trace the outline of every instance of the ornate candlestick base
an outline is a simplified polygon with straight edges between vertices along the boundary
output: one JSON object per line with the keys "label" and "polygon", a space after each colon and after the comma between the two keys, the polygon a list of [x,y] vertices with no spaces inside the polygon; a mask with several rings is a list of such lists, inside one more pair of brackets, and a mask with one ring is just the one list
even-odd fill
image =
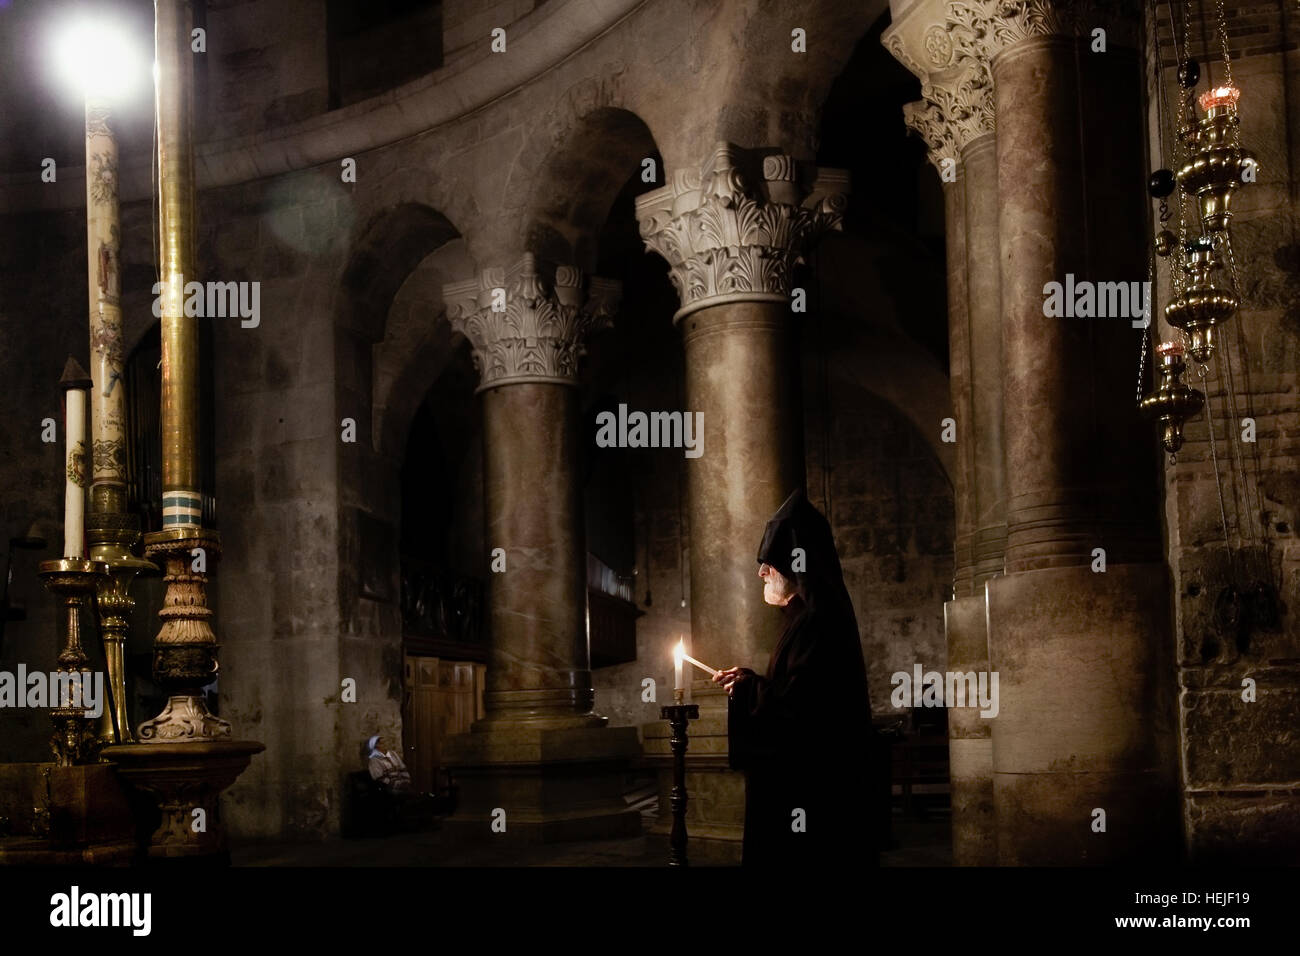
{"label": "ornate candlestick base", "polygon": [[157,681],[170,693],[168,702],[161,714],[140,724],[138,736],[142,743],[201,741],[231,736],[231,725],[207,711],[203,687],[212,682],[218,671],[217,642],[209,622],[212,612],[206,604],[207,565],[219,557],[220,541],[215,531],[193,527],[179,527],[145,535],[146,556],[159,558],[164,566],[165,598],[159,615],[163,623],[155,641],[153,670]]}
{"label": "ornate candlestick base", "polygon": [[121,777],[155,801],[162,818],[150,838],[148,853],[154,859],[221,857],[228,852],[227,836],[220,814],[219,796],[248,766],[252,757],[266,748],[259,742],[224,739],[173,740],[106,747],[103,756],[116,764]]}
{"label": "ornate candlestick base", "polygon": [[673,819],[670,837],[670,866],[688,866],[687,845],[686,811],[688,799],[685,781],[686,764],[685,759],[688,742],[688,721],[699,718],[699,705],[682,703],[684,695],[682,691],[674,691],[674,705],[661,707],[661,717],[669,721],[672,731],[670,745],[673,756],[673,784],[670,797],[670,803]]}
{"label": "ornate candlestick base", "polygon": [[135,515],[107,513],[91,515],[88,525],[89,552],[92,559],[105,562],[109,568],[109,575],[99,586],[96,598],[96,609],[100,635],[105,653],[110,707],[106,706],[99,725],[98,735],[101,745],[133,743],[127,714],[124,651],[130,628],[130,615],[136,604],[129,591],[137,574],[156,575],[160,569],[152,562],[136,557],[132,549],[141,536]]}
{"label": "ornate candlestick base", "polygon": [[[98,749],[93,720],[87,716],[84,694],[91,676],[88,659],[82,646],[80,635],[80,610],[107,576],[108,568],[103,562],[77,558],[66,558],[41,563],[39,573],[46,588],[62,599],[65,609],[63,647],[58,657],[59,687],[61,698],[50,714],[55,726],[51,744],[58,766],[65,767],[94,762]],[[78,689],[77,700],[73,698],[72,689],[75,685]],[[64,688],[68,693],[67,699],[63,699]]]}

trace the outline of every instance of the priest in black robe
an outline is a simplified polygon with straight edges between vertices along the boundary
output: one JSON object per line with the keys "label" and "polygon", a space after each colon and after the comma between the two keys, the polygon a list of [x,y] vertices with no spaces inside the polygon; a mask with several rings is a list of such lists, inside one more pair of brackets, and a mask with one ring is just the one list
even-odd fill
{"label": "priest in black robe", "polygon": [[879,788],[872,785],[875,748],[865,666],[853,607],[845,585],[828,521],[797,489],[768,523],[757,555],[765,600],[784,616],[784,629],[763,675],[737,666],[720,672],[714,679],[728,690],[730,766],[746,776],[746,806],[742,864],[763,866],[871,865],[876,861],[874,834],[880,809]]}

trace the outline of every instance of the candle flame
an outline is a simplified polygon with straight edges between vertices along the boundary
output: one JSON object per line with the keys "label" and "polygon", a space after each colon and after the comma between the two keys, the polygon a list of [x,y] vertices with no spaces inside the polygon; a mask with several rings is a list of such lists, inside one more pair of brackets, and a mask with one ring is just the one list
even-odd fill
{"label": "candle flame", "polygon": [[685,652],[684,649],[684,639],[679,639],[679,642],[674,649],[674,660],[676,664],[681,664],[683,660]]}
{"label": "candle flame", "polygon": [[1234,86],[1224,85],[1204,92],[1197,98],[1202,110],[1207,111],[1212,108],[1227,105],[1235,106],[1240,96],[1240,90]]}

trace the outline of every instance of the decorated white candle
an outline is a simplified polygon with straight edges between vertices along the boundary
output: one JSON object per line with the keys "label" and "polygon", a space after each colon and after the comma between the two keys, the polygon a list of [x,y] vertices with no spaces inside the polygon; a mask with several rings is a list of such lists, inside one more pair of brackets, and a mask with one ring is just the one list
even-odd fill
{"label": "decorated white candle", "polygon": [[679,642],[674,651],[674,690],[684,690],[683,668],[684,646],[684,640],[679,638]]}
{"label": "decorated white candle", "polygon": [[124,362],[120,300],[120,230],[117,174],[118,156],[108,101],[88,96],[86,104],[86,185],[87,213],[90,362],[94,386],[90,398],[90,483],[92,487],[91,513],[126,512],[125,389],[122,383]]}
{"label": "decorated white candle", "polygon": [[64,558],[84,558],[84,524],[86,469],[85,431],[86,427],[86,394],[91,385],[90,377],[74,358],[69,358],[60,383],[65,391],[65,453]]}

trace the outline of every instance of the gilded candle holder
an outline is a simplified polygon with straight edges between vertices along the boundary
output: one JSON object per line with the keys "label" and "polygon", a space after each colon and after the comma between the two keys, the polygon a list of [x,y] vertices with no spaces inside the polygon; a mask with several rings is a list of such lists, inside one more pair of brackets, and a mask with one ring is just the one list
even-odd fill
{"label": "gilded candle holder", "polygon": [[84,690],[91,676],[90,664],[81,640],[80,613],[83,606],[95,596],[96,592],[108,575],[108,566],[104,562],[80,558],[64,558],[40,563],[39,573],[45,587],[62,600],[65,612],[62,627],[62,649],[58,656],[58,673],[81,673],[82,702],[74,705],[73,700],[62,701],[50,711],[55,730],[51,740],[51,746],[58,765],[64,767],[90,763],[96,759],[99,747],[93,719],[88,716],[84,701]]}

